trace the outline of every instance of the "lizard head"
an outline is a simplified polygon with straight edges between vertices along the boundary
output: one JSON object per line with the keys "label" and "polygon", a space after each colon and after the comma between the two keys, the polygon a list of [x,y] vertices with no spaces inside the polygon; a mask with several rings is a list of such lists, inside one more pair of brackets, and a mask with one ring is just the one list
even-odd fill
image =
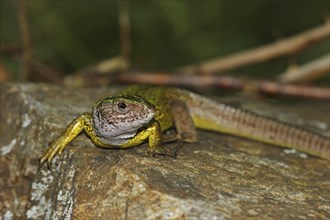
{"label": "lizard head", "polygon": [[108,138],[112,139],[116,138],[121,139],[125,139],[133,137],[140,128],[144,126],[154,118],[155,112],[155,107],[150,103],[146,100],[139,96],[112,96],[99,101],[94,106],[92,115],[93,119],[93,125],[97,135],[103,138]]}

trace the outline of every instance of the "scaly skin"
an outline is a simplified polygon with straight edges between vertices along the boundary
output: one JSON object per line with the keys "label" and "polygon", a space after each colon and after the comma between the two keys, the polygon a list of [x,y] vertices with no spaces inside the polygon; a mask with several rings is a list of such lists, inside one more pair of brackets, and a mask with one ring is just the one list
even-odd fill
{"label": "scaly skin", "polygon": [[195,142],[197,138],[195,129],[197,128],[226,133],[282,147],[293,148],[329,160],[330,156],[330,139],[303,129],[232,107],[224,104],[218,103],[193,93],[181,89],[149,86],[129,86],[117,95],[101,100],[95,104],[92,114],[86,113],[74,120],[66,129],[63,134],[54,141],[41,159],[41,163],[50,162],[57,153],[61,154],[65,147],[84,129],[96,146],[110,148],[128,148],[136,146],[146,141],[149,143],[147,152],[152,155],[158,154],[174,156],[174,153],[169,152],[161,146],[163,140],[162,133],[170,128],[175,127],[177,131],[176,139],[185,142]]}

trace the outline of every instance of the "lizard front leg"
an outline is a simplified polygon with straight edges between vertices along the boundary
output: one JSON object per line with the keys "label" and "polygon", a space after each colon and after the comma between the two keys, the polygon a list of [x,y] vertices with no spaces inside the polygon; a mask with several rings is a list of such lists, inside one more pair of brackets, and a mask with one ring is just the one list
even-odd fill
{"label": "lizard front leg", "polygon": [[119,147],[122,148],[128,148],[136,146],[142,143],[147,140],[148,140],[148,145],[147,154],[151,155],[153,156],[157,154],[166,156],[170,156],[175,157],[173,153],[162,147],[163,140],[162,131],[159,123],[155,120],[154,120],[150,122],[146,128],[137,133],[134,137],[124,144]]}
{"label": "lizard front leg", "polygon": [[95,133],[91,131],[92,129],[90,122],[91,118],[91,114],[89,113],[84,113],[84,114],[80,116],[70,123],[69,125],[61,135],[53,142],[51,144],[49,148],[41,159],[40,162],[42,165],[46,160],[49,164],[50,163],[57,153],[61,154],[66,146],[84,129],[85,129],[87,133],[91,136],[91,137],[94,143],[95,141],[95,136],[96,138],[95,134],[94,137],[90,134]]}

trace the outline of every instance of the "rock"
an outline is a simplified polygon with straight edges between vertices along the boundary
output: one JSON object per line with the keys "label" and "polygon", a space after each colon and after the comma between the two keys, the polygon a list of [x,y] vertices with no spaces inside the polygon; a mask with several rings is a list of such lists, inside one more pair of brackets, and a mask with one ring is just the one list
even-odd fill
{"label": "rock", "polygon": [[[199,131],[199,143],[186,145],[180,150],[177,158],[146,156],[146,144],[126,150],[104,149],[95,147],[85,134],[82,134],[66,148],[61,158],[56,157],[49,169],[46,165],[39,167],[39,159],[48,146],[65,128],[72,120],[83,112],[90,111],[95,101],[114,93],[115,89],[73,89],[41,84],[1,84],[1,188],[0,219],[159,219],[240,219],[244,218],[265,219],[330,219],[330,179],[329,162],[302,154],[231,136],[203,131]],[[329,106],[324,103],[317,103],[311,108],[305,104],[306,116],[313,116],[313,122],[328,126],[329,116],[318,112],[329,112]],[[269,107],[272,113],[276,112],[276,107]],[[176,147],[175,142],[166,147]],[[302,122],[308,123],[309,119]]]}

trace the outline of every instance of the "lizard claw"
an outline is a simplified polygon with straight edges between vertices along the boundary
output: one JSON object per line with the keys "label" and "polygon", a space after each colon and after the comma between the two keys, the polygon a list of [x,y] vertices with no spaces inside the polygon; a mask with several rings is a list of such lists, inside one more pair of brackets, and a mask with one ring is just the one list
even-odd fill
{"label": "lizard claw", "polygon": [[64,147],[60,145],[55,142],[56,143],[52,143],[51,146],[46,152],[40,160],[40,164],[42,165],[46,162],[47,162],[49,167],[50,167],[52,159],[57,155],[55,154],[61,154],[64,148]]}
{"label": "lizard claw", "polygon": [[151,148],[151,149],[149,148],[147,152],[147,155],[150,156],[161,155],[165,157],[165,156],[169,156],[175,158],[176,158],[177,154],[177,151],[176,150],[172,151],[169,151],[169,150],[162,147],[159,147],[155,148]]}
{"label": "lizard claw", "polygon": [[173,151],[173,155],[175,155],[172,157],[176,158],[177,157],[177,153],[183,148],[183,143],[181,144],[180,142],[179,146],[175,147]]}

